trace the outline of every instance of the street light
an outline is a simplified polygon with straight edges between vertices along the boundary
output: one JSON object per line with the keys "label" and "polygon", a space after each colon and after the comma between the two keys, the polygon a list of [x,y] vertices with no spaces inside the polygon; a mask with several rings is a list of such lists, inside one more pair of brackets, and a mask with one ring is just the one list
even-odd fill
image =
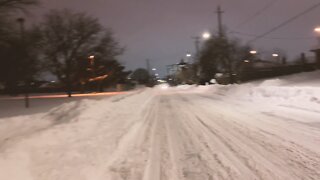
{"label": "street light", "polygon": [[313,30],[317,33],[320,33],[320,25],[319,27],[317,27]]}
{"label": "street light", "polygon": [[152,71],[156,71],[157,69],[156,68],[152,68]]}
{"label": "street light", "polygon": [[95,56],[93,55],[92,55],[88,57],[91,67],[92,66],[94,65]]}
{"label": "street light", "polygon": [[211,39],[211,34],[209,32],[205,32],[202,34],[202,38],[205,40],[209,39],[210,37]]}
{"label": "street light", "polygon": [[247,60],[244,60],[245,63],[249,63],[251,61]]}
{"label": "street light", "polygon": [[[209,32],[205,32],[200,36],[195,36],[191,38],[194,39],[195,45],[195,49],[196,51],[194,57],[195,63],[199,57],[200,46],[201,40],[201,39],[206,40],[210,39],[211,38],[211,34]],[[186,56],[189,57],[192,55],[190,53],[190,56]]]}
{"label": "street light", "polygon": [[191,57],[192,57],[191,53],[187,53],[186,56],[186,61],[188,62]]}
{"label": "street light", "polygon": [[252,50],[251,49],[250,54],[257,54],[257,51],[256,50]]}
{"label": "street light", "polygon": [[319,26],[315,28],[314,31],[317,35],[317,37],[319,45],[320,45],[320,26]]}
{"label": "street light", "polygon": [[272,57],[274,57],[274,59],[277,63],[281,63],[280,62],[279,54],[275,53],[274,54],[273,52]]}

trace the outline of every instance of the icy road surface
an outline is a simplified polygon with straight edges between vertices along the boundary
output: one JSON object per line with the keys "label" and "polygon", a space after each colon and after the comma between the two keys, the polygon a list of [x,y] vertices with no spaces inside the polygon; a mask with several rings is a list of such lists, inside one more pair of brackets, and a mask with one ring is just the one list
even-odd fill
{"label": "icy road surface", "polygon": [[271,180],[320,179],[320,111],[301,108],[287,104],[273,105],[242,100],[228,99],[222,94],[216,93],[211,94],[195,91],[176,88],[164,90],[157,88],[137,91],[130,94],[99,100],[83,100],[65,104],[45,113],[29,116],[23,116],[4,119],[0,119],[0,179],[21,180],[221,180],[225,179],[246,180],[253,180],[258,179]]}

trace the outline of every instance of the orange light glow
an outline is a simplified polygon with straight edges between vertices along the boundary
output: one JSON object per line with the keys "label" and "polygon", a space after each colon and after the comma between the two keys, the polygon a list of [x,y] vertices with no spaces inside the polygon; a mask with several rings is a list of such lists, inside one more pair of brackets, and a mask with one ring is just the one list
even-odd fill
{"label": "orange light glow", "polygon": [[[95,93],[77,94],[72,94],[72,97],[84,97],[101,96],[108,96],[117,95],[126,94],[129,92],[104,92],[102,93]],[[33,99],[50,99],[61,98],[65,98],[69,96],[65,94],[61,94],[59,95],[41,95],[31,96],[28,98]],[[14,97],[10,98],[0,98],[3,100],[17,100],[24,99],[24,97]]]}
{"label": "orange light glow", "polygon": [[314,30],[315,32],[320,33],[320,27],[316,27]]}

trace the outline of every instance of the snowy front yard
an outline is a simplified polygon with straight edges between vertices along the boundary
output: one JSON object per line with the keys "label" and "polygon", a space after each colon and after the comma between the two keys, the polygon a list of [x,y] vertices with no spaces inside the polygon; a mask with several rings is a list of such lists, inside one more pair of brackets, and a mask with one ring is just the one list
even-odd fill
{"label": "snowy front yard", "polygon": [[270,179],[320,179],[320,72],[312,72],[273,80],[228,86],[183,86],[172,88],[159,87],[135,91],[128,94],[97,100],[87,99],[65,103],[46,112],[30,115],[9,117],[0,119],[0,179],[21,180],[132,180],[173,180]]}

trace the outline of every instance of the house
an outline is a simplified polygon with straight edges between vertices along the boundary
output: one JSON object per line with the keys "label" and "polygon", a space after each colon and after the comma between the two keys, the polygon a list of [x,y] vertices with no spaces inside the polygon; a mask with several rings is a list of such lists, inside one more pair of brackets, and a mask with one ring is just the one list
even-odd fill
{"label": "house", "polygon": [[310,51],[315,53],[316,61],[316,65],[319,70],[320,68],[320,45],[317,46],[311,49],[312,50]]}

